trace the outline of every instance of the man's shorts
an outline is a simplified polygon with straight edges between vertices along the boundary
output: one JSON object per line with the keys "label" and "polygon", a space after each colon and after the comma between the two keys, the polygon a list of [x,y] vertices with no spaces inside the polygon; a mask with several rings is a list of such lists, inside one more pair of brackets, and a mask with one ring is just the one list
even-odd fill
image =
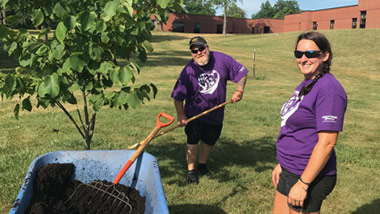
{"label": "man's shorts", "polygon": [[187,136],[187,143],[190,144],[198,144],[200,139],[201,140],[205,143],[211,146],[215,145],[216,141],[219,139],[222,129],[223,124],[218,125],[210,124],[201,121],[197,119],[198,120],[191,121],[190,124],[189,122],[185,128],[185,132]]}
{"label": "man's shorts", "polygon": [[[330,176],[326,175],[318,175],[315,179],[310,185],[307,192],[307,196],[304,202],[303,207],[298,207],[288,204],[291,209],[298,212],[302,210],[302,213],[306,213],[315,212],[319,211],[322,205],[323,200],[331,193],[335,186],[337,177],[335,174]],[[277,191],[286,196],[288,196],[290,190],[300,177],[300,176],[292,173],[283,168],[282,167],[282,172],[280,176],[280,179],[277,187]]]}

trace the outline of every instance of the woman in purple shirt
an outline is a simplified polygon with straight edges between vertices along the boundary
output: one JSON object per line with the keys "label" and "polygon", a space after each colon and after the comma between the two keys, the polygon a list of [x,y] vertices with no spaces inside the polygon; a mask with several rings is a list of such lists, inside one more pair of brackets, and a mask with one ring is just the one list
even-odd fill
{"label": "woman in purple shirt", "polygon": [[347,98],[345,90],[336,78],[329,72],[332,58],[332,53],[330,45],[326,37],[318,32],[309,32],[299,35],[294,52],[298,66],[305,79],[295,89],[292,96],[283,106],[281,112],[281,129],[276,143],[278,163],[272,173],[272,180],[277,189],[275,196],[273,210],[273,214],[312,213],[319,213],[323,201],[334,188],[336,181],[336,158],[334,148],[338,138],[338,133],[342,131],[344,116],[347,104]]}

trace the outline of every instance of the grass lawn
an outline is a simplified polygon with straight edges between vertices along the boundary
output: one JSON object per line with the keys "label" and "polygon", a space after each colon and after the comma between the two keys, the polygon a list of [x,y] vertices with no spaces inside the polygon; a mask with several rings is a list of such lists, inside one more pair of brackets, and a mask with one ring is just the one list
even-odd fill
{"label": "grass lawn", "polygon": [[[185,135],[181,127],[154,140],[145,149],[158,159],[161,176],[170,213],[240,214],[271,213],[272,204],[275,189],[271,181],[271,172],[276,163],[275,143],[280,127],[279,113],[282,105],[292,94],[293,90],[303,78],[296,66],[293,54],[296,38],[300,32],[293,33],[252,35],[229,35],[225,37],[219,34],[203,34],[211,49],[229,54],[250,70],[245,92],[242,102],[226,105],[224,126],[221,138],[213,149],[209,162],[209,167],[214,173],[214,178],[200,178],[200,185],[185,185]],[[340,135],[336,148],[338,163],[338,181],[334,190],[324,203],[321,212],[343,214],[349,213],[366,214],[377,213],[380,209],[380,75],[380,55],[378,49],[378,37],[380,29],[343,30],[322,31],[331,42],[334,56],[331,71],[343,85],[348,95],[348,104],[343,131]],[[124,149],[144,139],[155,126],[155,118],[160,111],[176,116],[173,102],[170,97],[173,86],[181,70],[191,57],[188,47],[188,40],[196,34],[170,33],[155,33],[153,37],[154,52],[150,54],[136,80],[137,85],[152,82],[159,88],[157,98],[148,102],[137,109],[121,110],[105,108],[98,113],[92,148],[96,150]],[[0,213],[8,213],[19,191],[29,166],[33,159],[42,154],[60,150],[81,150],[85,147],[77,131],[66,116],[57,108],[35,109],[31,112],[21,112],[19,121],[14,118],[13,109],[18,99],[8,100],[3,99],[0,104]],[[0,70],[9,72],[9,62],[2,53],[0,61]],[[256,78],[252,77],[252,54],[256,49]],[[235,88],[234,83],[229,83],[227,97],[231,96]]]}

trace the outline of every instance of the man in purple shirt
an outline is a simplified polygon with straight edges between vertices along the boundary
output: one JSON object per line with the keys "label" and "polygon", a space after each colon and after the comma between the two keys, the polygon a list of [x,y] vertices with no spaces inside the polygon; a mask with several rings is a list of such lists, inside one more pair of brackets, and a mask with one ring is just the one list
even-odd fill
{"label": "man in purple shirt", "polygon": [[175,85],[171,96],[174,100],[175,107],[177,112],[178,126],[185,126],[185,132],[187,136],[187,151],[186,156],[188,173],[186,179],[188,183],[199,183],[196,168],[196,157],[198,156],[198,172],[202,175],[210,176],[211,174],[206,165],[207,160],[212,147],[214,146],[221,133],[224,115],[224,108],[217,109],[187,124],[187,119],[203,112],[226,101],[226,88],[228,80],[237,83],[237,88],[231,98],[232,102],[237,102],[242,99],[248,71],[247,69],[228,55],[214,51],[210,51],[206,41],[204,38],[198,36],[191,39],[189,44],[193,59],[184,67]]}

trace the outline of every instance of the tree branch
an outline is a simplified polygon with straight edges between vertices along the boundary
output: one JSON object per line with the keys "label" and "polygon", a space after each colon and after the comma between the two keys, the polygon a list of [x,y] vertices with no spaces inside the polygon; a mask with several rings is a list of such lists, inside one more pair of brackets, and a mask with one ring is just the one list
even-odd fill
{"label": "tree branch", "polygon": [[56,102],[56,103],[65,113],[73,123],[81,135],[83,139],[84,138],[85,140],[85,136],[80,128],[77,124],[73,117],[71,115],[59,101]]}

